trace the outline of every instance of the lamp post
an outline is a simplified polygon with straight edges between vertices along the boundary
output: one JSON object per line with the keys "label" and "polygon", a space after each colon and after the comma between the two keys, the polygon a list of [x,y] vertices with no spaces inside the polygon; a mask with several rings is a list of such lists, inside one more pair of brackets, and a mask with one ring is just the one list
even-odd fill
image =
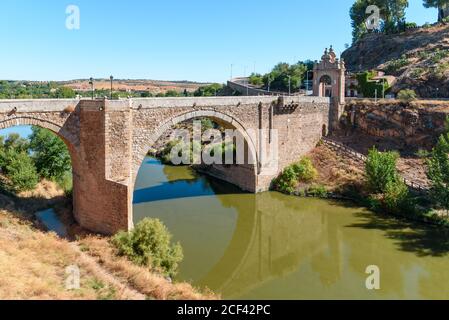
{"label": "lamp post", "polygon": [[110,86],[111,84],[110,91],[110,100],[114,99],[113,98],[113,80],[114,78],[111,74],[110,79]]}
{"label": "lamp post", "polygon": [[89,83],[91,86],[92,101],[93,99],[94,101],[94,82],[92,76],[89,81]]}
{"label": "lamp post", "polygon": [[309,70],[307,71],[307,75],[306,90],[306,95],[308,95],[309,89],[309,73],[313,72],[313,70]]}
{"label": "lamp post", "polygon": [[289,97],[291,94],[291,76],[288,76],[288,81],[289,93]]}

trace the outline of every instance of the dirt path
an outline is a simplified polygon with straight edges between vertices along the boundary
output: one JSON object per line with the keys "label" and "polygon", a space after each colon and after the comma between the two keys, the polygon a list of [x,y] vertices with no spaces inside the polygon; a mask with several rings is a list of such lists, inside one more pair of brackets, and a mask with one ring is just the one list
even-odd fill
{"label": "dirt path", "polygon": [[71,248],[79,255],[79,263],[83,265],[88,271],[94,275],[100,280],[110,284],[117,290],[117,295],[120,299],[131,300],[146,300],[146,296],[143,294],[132,288],[117,278],[102,266],[92,257],[82,251],[77,243],[70,243]]}

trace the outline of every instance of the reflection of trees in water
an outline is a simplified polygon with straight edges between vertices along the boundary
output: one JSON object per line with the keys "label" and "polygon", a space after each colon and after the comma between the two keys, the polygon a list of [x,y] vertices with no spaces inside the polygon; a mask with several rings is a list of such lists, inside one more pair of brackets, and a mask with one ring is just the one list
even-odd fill
{"label": "reflection of trees in water", "polygon": [[[357,253],[363,252],[376,264],[380,267],[382,278],[382,292],[408,297],[412,293],[405,291],[411,287],[414,279],[418,286],[417,293],[419,298],[435,299],[444,297],[449,299],[449,274],[446,270],[449,266],[449,230],[409,221],[400,220],[367,212],[357,214],[358,222],[349,225],[344,234],[344,241],[352,247],[358,248]],[[353,254],[350,261],[353,268],[365,276],[363,268],[355,257],[359,255]],[[380,244],[376,241],[379,237],[379,231],[387,240]],[[365,238],[370,234],[370,238],[360,243],[358,234],[363,234]],[[377,232],[366,232],[366,230],[372,230]]]}
{"label": "reflection of trees in water", "polygon": [[258,287],[271,280],[285,276],[296,271],[301,263],[308,257],[313,256],[315,252],[321,250],[322,244],[320,239],[323,226],[320,213],[310,217],[307,211],[294,209],[286,205],[289,201],[298,199],[288,197],[275,193],[265,193],[256,195],[243,195],[239,198],[223,196],[219,198],[226,205],[228,200],[239,213],[237,225],[230,245],[222,258],[201,283],[207,285],[228,297],[235,297]]}
{"label": "reflection of trees in water", "polygon": [[203,285],[222,293],[227,297],[237,297],[260,287],[271,280],[296,272],[301,264],[310,263],[310,267],[319,277],[321,285],[325,287],[333,287],[343,280],[343,274],[349,283],[339,285],[359,288],[364,292],[365,268],[373,263],[381,268],[381,291],[376,293],[378,297],[425,298],[449,298],[449,273],[445,272],[449,264],[449,239],[447,230],[382,217],[342,202],[295,198],[276,193],[264,193],[256,195],[245,193],[230,184],[195,173],[189,168],[170,167],[164,166],[164,172],[170,180],[199,183],[219,200],[223,207],[234,209],[239,213],[232,239],[222,258],[197,285]]}

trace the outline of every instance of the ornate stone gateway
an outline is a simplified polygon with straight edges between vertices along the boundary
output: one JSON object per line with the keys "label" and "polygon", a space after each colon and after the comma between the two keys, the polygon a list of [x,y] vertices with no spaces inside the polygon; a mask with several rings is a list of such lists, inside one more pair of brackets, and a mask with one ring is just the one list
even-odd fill
{"label": "ornate stone gateway", "polygon": [[346,70],[344,61],[337,58],[337,57],[331,45],[329,50],[326,48],[320,62],[316,61],[314,65],[314,77],[313,92],[314,96],[331,98],[333,106],[331,109],[330,120],[330,128],[336,127],[343,111],[343,107],[345,102],[345,74]]}

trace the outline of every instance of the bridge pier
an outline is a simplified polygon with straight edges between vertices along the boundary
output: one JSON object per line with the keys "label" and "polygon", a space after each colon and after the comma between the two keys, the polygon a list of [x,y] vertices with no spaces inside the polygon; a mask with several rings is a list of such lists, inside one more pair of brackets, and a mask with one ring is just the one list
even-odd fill
{"label": "bridge pier", "polygon": [[[73,196],[74,200],[73,205],[75,219],[83,227],[89,230],[103,234],[113,234],[121,230],[129,230],[132,226],[132,191],[130,185],[130,163],[131,137],[130,133],[126,134],[126,120],[131,121],[131,110],[126,107],[126,111],[110,106],[107,101],[81,101],[79,105],[79,142],[78,161],[74,161],[73,167],[74,175]],[[120,125],[117,125],[116,119],[120,119]]]}

